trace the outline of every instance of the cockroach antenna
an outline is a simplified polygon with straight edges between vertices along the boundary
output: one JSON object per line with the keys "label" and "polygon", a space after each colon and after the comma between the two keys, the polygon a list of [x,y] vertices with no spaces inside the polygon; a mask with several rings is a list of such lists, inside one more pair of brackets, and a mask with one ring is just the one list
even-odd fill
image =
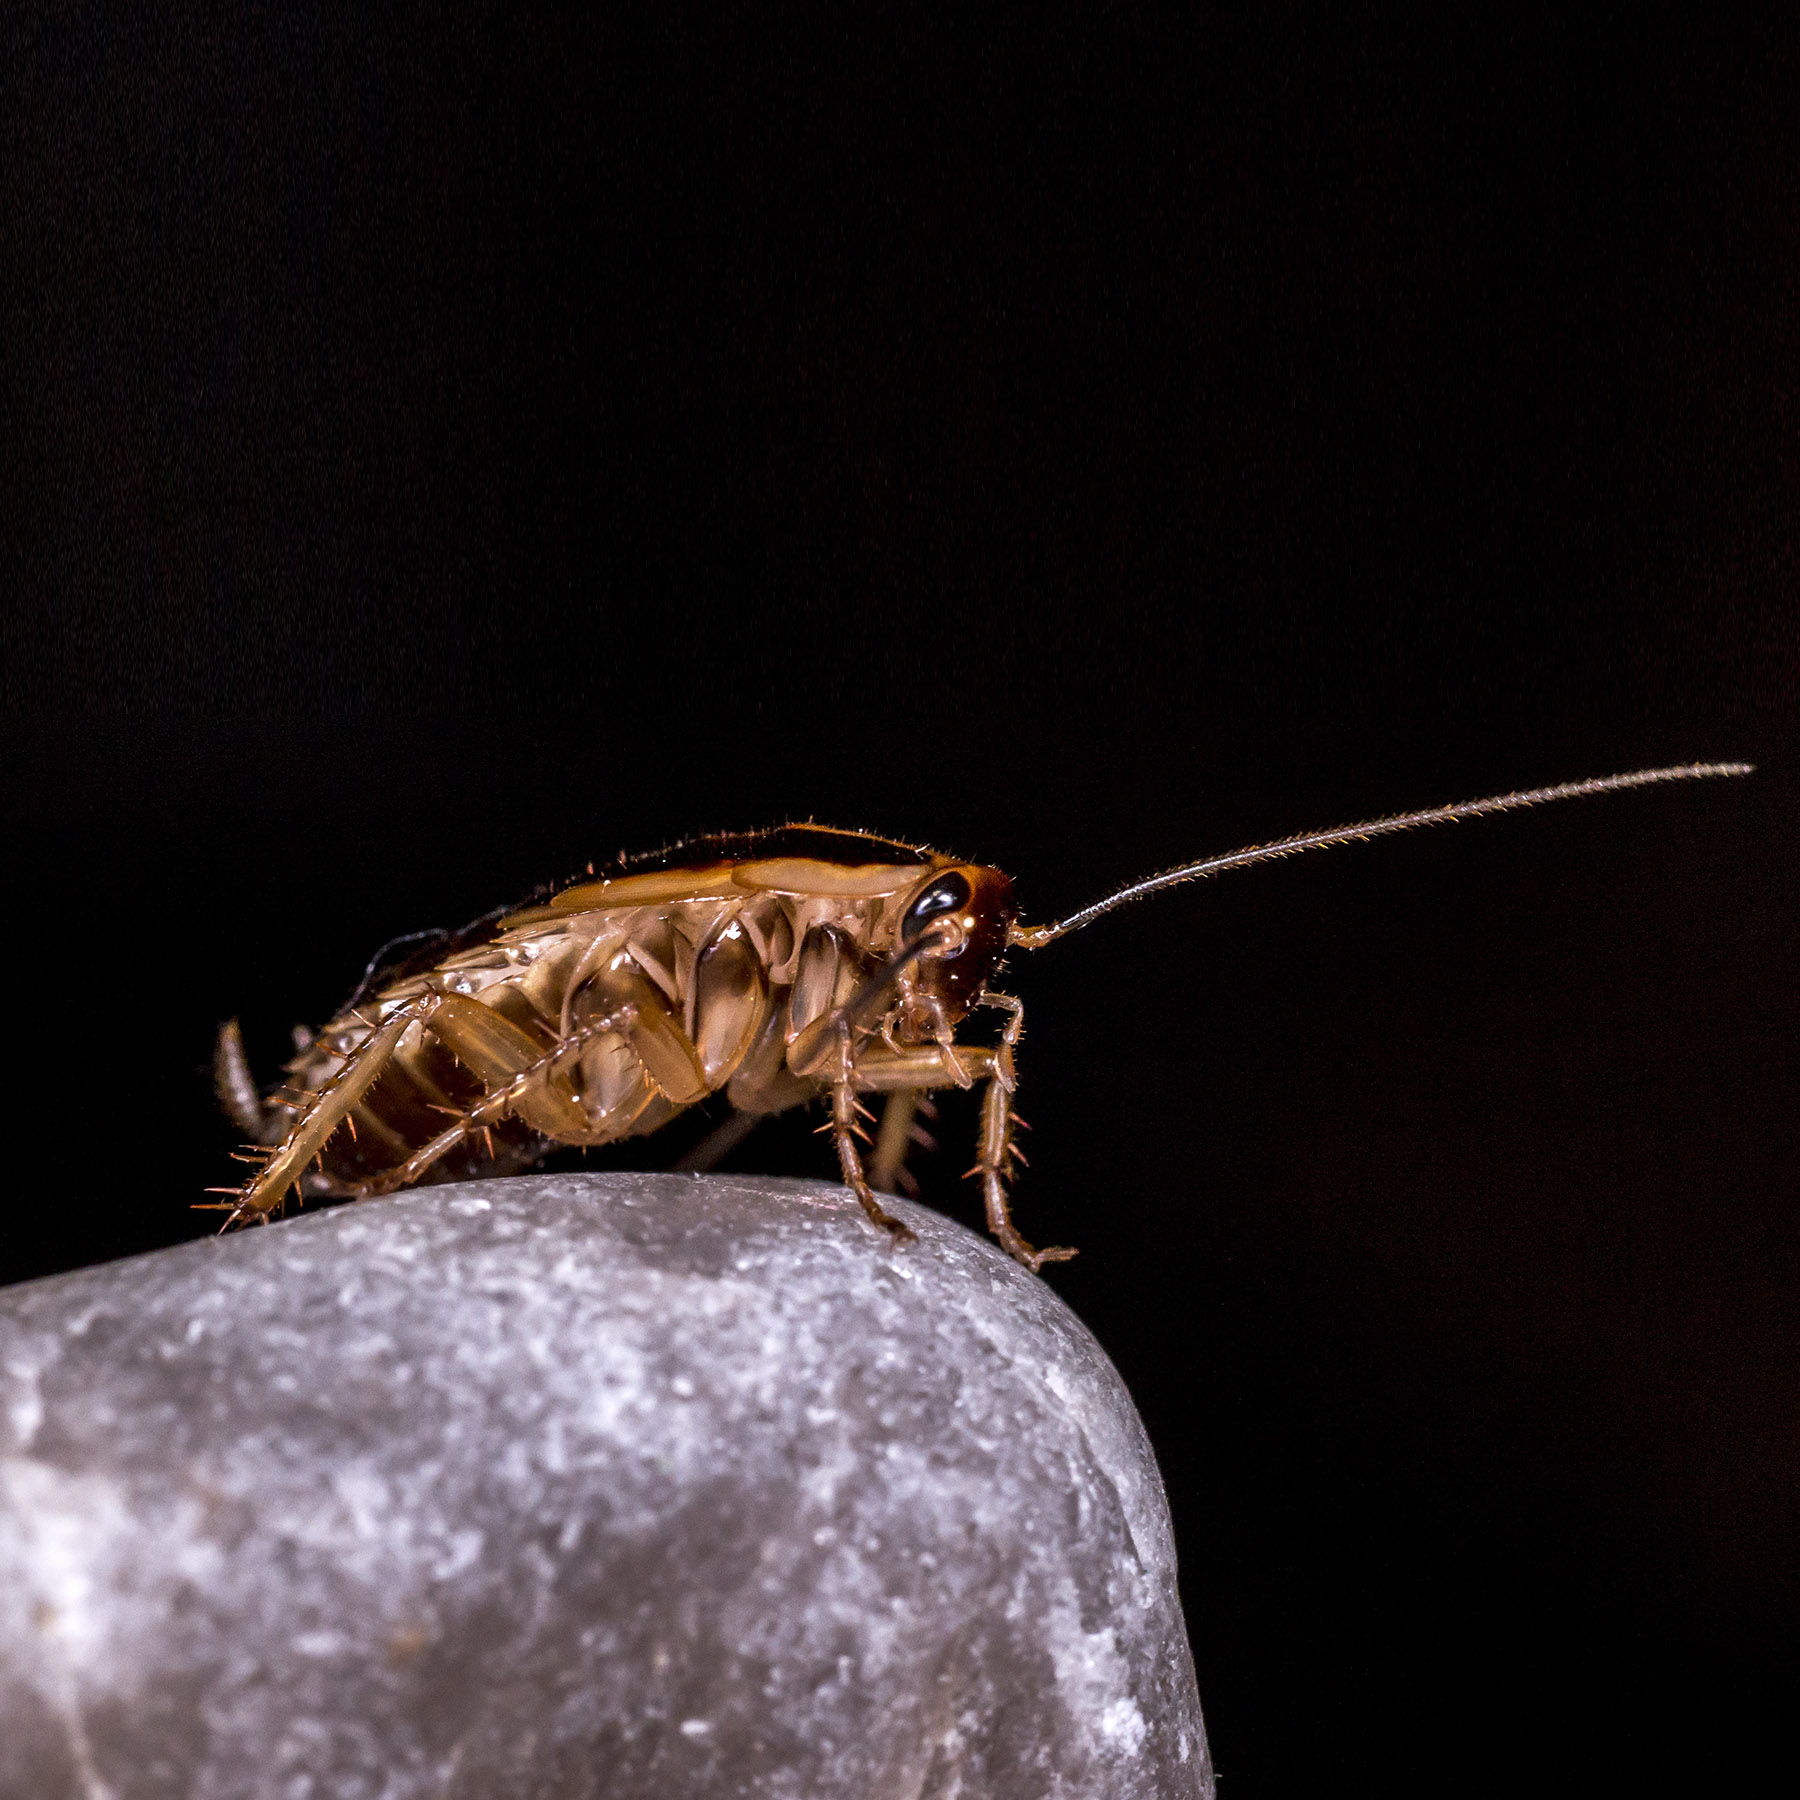
{"label": "cockroach antenna", "polygon": [[1357,840],[1365,840],[1422,827],[1565,800],[1668,782],[1749,775],[1755,766],[1746,762],[1690,764],[1595,778],[1510,793],[1462,803],[1404,813],[1327,830],[1303,833],[1172,868],[1124,887],[1049,926],[1012,925],[1008,941],[1022,948],[1036,950],[1089,924],[1109,912],[1175,886],[1252,865]]}

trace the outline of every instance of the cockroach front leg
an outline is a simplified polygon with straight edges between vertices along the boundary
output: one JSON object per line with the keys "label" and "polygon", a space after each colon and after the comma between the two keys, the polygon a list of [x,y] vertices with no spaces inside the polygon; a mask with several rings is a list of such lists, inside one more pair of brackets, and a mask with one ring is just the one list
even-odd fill
{"label": "cockroach front leg", "polygon": [[1044,1263],[1066,1261],[1078,1254],[1072,1246],[1035,1250],[1018,1232],[1011,1219],[1005,1182],[1012,1174],[1014,1161],[1024,1161],[1013,1142],[1013,1130],[1019,1122],[1011,1104],[1016,1082],[1014,1052],[1023,1031],[1023,1005],[1017,998],[989,991],[984,1000],[1011,1015],[994,1055],[983,1098],[980,1149],[977,1164],[967,1174],[981,1177],[987,1220],[992,1235],[1019,1261],[1037,1273]]}
{"label": "cockroach front leg", "polygon": [[865,1176],[855,1138],[863,1134],[860,1119],[870,1116],[857,1100],[848,1026],[842,1028],[839,1049],[839,1073],[833,1084],[831,1129],[845,1185],[849,1186],[872,1223],[887,1231],[896,1247],[916,1240],[914,1232],[882,1207]]}
{"label": "cockroach front leg", "polygon": [[1012,1111],[1011,1099],[1016,1082],[1014,1052],[1023,1030],[1023,1005],[1012,997],[990,993],[984,998],[1011,1015],[998,1045],[991,1049],[958,1044],[954,1062],[938,1047],[869,1048],[856,1064],[853,1077],[859,1089],[899,1095],[960,1085],[967,1079],[985,1080],[979,1160],[967,1174],[981,1177],[989,1230],[1010,1254],[1035,1272],[1046,1262],[1065,1261],[1077,1254],[1073,1248],[1057,1247],[1039,1251],[1027,1242],[1012,1223],[1005,1184],[1015,1161],[1024,1162],[1013,1141],[1014,1128],[1022,1123]]}

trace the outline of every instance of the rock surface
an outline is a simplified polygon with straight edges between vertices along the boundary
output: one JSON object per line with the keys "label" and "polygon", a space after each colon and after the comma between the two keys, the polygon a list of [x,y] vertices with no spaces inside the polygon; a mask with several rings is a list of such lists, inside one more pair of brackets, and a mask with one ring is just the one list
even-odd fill
{"label": "rock surface", "polygon": [[1211,1796],[1212,1780],[1178,1601],[1167,1509],[1150,1450],[1122,1383],[1088,1333],[1047,1287],[941,1215],[901,1205],[921,1241],[891,1252],[841,1189],[803,1182],[624,1174],[532,1177],[430,1190],[26,1285],[0,1294],[0,1795],[395,1800],[413,1796],[792,1796],[794,1800]]}

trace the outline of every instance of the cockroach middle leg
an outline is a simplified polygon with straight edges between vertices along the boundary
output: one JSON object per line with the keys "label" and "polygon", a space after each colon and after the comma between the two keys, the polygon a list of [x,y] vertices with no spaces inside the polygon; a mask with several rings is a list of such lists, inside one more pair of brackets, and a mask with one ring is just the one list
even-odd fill
{"label": "cockroach middle leg", "polygon": [[1023,1238],[1011,1220],[1005,1181],[1011,1175],[1014,1160],[1022,1160],[1013,1143],[1013,1130],[1018,1121],[1011,1104],[1016,1082],[1014,1052],[1023,1032],[1023,1005],[1018,999],[989,990],[985,1000],[1010,1014],[983,1095],[980,1150],[977,1164],[967,1173],[981,1177],[987,1221],[992,1234],[1015,1258],[1036,1273],[1044,1263],[1070,1260],[1077,1252],[1073,1247],[1054,1247],[1038,1251]]}
{"label": "cockroach middle leg", "polygon": [[937,1141],[921,1121],[936,1119],[936,1109],[928,1094],[919,1087],[889,1092],[868,1170],[871,1183],[879,1192],[900,1192],[911,1198],[918,1198],[919,1185],[906,1166],[906,1159],[913,1146],[931,1152],[938,1148]]}
{"label": "cockroach middle leg", "polygon": [[[897,1184],[906,1185],[910,1180],[905,1167],[906,1155],[914,1136],[916,1115],[922,1095],[916,1090],[900,1090],[888,1095],[867,1173],[872,1185],[880,1191],[893,1192]],[[909,1192],[916,1191],[917,1183],[911,1183]]]}

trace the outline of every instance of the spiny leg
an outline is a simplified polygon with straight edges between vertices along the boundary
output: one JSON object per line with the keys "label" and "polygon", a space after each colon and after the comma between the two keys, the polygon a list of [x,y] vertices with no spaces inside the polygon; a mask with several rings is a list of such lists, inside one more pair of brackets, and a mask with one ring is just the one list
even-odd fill
{"label": "spiny leg", "polygon": [[289,1187],[298,1192],[298,1177],[373,1084],[392,1057],[401,1037],[414,1022],[426,1018],[439,1001],[436,994],[423,994],[398,1009],[359,1045],[295,1120],[286,1137],[242,1190],[214,1189],[233,1197],[218,1210],[228,1210],[224,1230],[251,1220],[263,1222],[284,1206]]}
{"label": "spiny leg", "polygon": [[992,1049],[959,1044],[954,1069],[940,1046],[900,1048],[867,1047],[854,1067],[854,1081],[861,1090],[896,1094],[958,1085],[958,1074],[986,1081],[982,1112],[981,1144],[978,1161],[967,1175],[982,1177],[988,1224],[993,1234],[1013,1257],[1035,1270],[1045,1262],[1067,1260],[1077,1252],[1060,1247],[1038,1252],[1012,1225],[1005,1187],[1013,1163],[1026,1160],[1013,1143],[1013,1131],[1024,1123],[1011,1111],[1010,1100],[1016,1081],[1013,1052],[1023,1033],[1023,1005],[1012,997],[990,993],[984,998],[1011,1015],[999,1044]]}
{"label": "spiny leg", "polygon": [[956,1045],[953,1031],[941,1002],[927,993],[915,997],[914,1004],[926,1012],[932,1023],[931,1034],[956,1085],[965,1089],[973,1085],[973,1077],[965,1066],[964,1055],[958,1055],[962,1047]]}
{"label": "spiny leg", "polygon": [[865,1176],[854,1138],[861,1133],[859,1115],[868,1116],[856,1099],[854,1071],[849,1042],[849,1028],[845,1026],[840,1039],[840,1072],[832,1087],[832,1117],[830,1125],[845,1184],[850,1187],[871,1222],[887,1231],[896,1246],[914,1241],[915,1235],[904,1223],[887,1212],[878,1201]]}
{"label": "spiny leg", "polygon": [[585,1022],[464,1113],[457,1115],[453,1123],[399,1164],[347,1190],[351,1198],[361,1200],[382,1197],[414,1184],[445,1156],[479,1132],[488,1131],[512,1110],[533,1084],[547,1080],[558,1061],[577,1053],[592,1038],[628,1025],[636,1010],[628,1005],[599,1018]]}
{"label": "spiny leg", "polygon": [[1012,1142],[1014,1126],[1020,1122],[1010,1107],[1016,1079],[1013,1053],[1023,1032],[1023,1005],[1016,998],[989,991],[986,1001],[1010,1013],[983,1097],[979,1160],[969,1174],[981,1176],[988,1226],[995,1238],[1019,1261],[1036,1273],[1044,1263],[1066,1261],[1078,1254],[1072,1247],[1054,1247],[1038,1251],[1023,1238],[1012,1222],[1005,1183],[1015,1162],[1024,1160]]}

